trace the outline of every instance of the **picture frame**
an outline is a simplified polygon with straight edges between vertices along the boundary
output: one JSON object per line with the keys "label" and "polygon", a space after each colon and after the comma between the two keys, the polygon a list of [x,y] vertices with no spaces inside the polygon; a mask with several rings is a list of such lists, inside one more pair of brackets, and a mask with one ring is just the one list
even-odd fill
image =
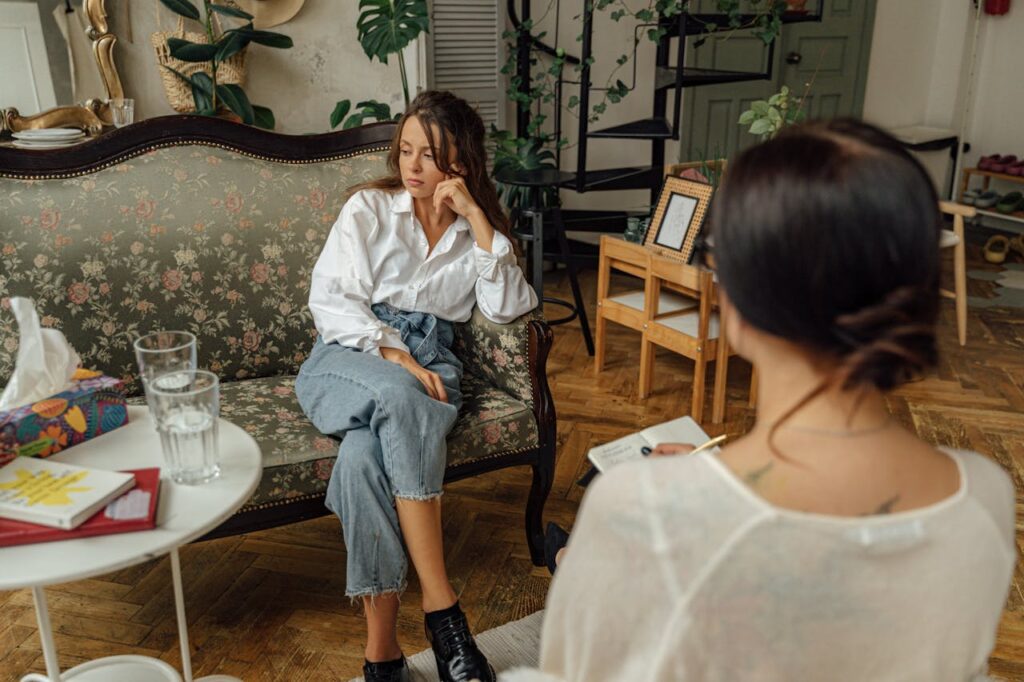
{"label": "picture frame", "polygon": [[709,184],[673,176],[666,176],[653,217],[645,238],[645,246],[673,259],[689,264],[693,256],[698,237],[701,232],[713,192],[713,187]]}

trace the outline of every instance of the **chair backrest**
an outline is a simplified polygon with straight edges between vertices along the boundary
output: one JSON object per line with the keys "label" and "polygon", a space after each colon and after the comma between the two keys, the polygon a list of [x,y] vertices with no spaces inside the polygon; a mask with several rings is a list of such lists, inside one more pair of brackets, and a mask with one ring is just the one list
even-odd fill
{"label": "chair backrest", "polygon": [[[310,272],[351,186],[382,174],[394,124],[382,124],[322,135],[289,137],[222,120],[193,116],[174,116],[146,120],[60,153],[30,153],[0,148],[0,300],[19,295],[33,298],[44,326],[61,328],[86,365],[127,381],[130,391],[136,391],[133,339],[157,329],[188,330],[198,337],[199,362],[228,380],[296,372],[316,336],[307,305]],[[0,308],[0,386],[9,378],[17,352],[18,332],[10,311]]]}

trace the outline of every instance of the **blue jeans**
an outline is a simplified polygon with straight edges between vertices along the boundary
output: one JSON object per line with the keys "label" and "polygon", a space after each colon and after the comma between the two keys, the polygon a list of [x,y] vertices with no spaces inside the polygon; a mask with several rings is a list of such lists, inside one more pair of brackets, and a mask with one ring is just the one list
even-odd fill
{"label": "blue jeans", "polygon": [[394,499],[427,500],[441,496],[446,463],[446,437],[456,420],[461,402],[461,364],[450,351],[453,335],[452,324],[422,313],[405,313],[381,304],[372,309],[380,319],[398,330],[417,362],[440,376],[450,401],[445,404],[430,397],[421,383],[405,368],[379,357],[318,339],[310,355],[299,371],[295,386],[297,398],[308,418],[323,434],[343,438],[327,489],[326,506],[340,517],[347,549],[346,594],[350,597],[371,596],[405,590],[407,563]]}

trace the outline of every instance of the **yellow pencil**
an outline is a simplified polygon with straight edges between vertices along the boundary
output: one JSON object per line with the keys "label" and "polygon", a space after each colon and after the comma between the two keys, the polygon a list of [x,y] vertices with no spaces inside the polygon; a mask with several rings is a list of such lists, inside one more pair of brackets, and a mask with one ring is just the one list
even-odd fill
{"label": "yellow pencil", "polygon": [[692,450],[689,454],[695,454],[719,445],[727,439],[727,435],[723,434],[708,441]]}

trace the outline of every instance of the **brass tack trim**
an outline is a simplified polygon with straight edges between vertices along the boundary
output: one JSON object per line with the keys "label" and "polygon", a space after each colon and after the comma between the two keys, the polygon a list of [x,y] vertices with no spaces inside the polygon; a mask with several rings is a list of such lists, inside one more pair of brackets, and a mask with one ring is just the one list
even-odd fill
{"label": "brass tack trim", "polygon": [[84,170],[78,171],[47,174],[43,175],[14,173],[0,171],[0,178],[20,180],[41,180],[64,179],[88,175],[106,169],[155,150],[173,147],[200,146],[215,147],[253,159],[291,165],[304,165],[341,160],[369,153],[388,151],[391,145],[379,146],[316,159],[284,159],[248,152],[226,144],[206,141],[178,140],[153,144],[130,152]]}

